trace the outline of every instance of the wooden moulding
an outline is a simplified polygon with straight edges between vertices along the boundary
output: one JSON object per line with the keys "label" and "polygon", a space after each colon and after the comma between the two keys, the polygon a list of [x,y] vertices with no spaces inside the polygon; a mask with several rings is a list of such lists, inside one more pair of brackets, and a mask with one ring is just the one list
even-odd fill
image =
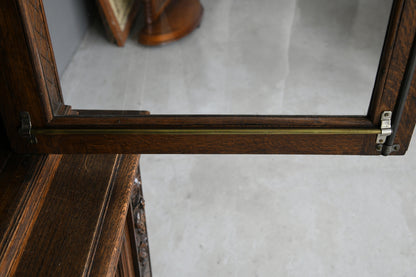
{"label": "wooden moulding", "polygon": [[139,272],[137,268],[136,269],[133,262],[134,256],[132,249],[134,249],[130,247],[132,240],[131,242],[132,237],[127,226],[127,224],[124,229],[123,243],[121,248],[120,259],[117,268],[117,270],[114,275],[106,275],[109,276],[121,277],[128,276],[135,276],[144,277],[146,276],[138,275]]}
{"label": "wooden moulding", "polygon": [[[142,185],[141,179],[139,174],[134,183],[131,196],[131,203],[129,211],[128,216],[132,220],[127,220],[127,226],[128,232],[132,238],[130,242],[132,246],[131,248],[137,250],[133,252],[133,257],[138,261],[137,265],[136,272],[139,272],[141,277],[148,277],[152,276],[148,236],[147,229],[145,210],[145,201],[143,196]],[[136,247],[132,247],[135,245]]]}
{"label": "wooden moulding", "polygon": [[[115,276],[120,258],[120,253],[124,240],[127,221],[132,220],[128,216],[133,181],[138,178],[139,155],[13,155],[0,176],[0,184],[2,191],[0,205],[1,242],[0,247],[0,276],[31,276],[35,273],[40,276]],[[129,263],[138,269],[138,260],[130,257]],[[130,254],[138,250],[130,243]],[[130,240],[135,241],[133,236]]]}
{"label": "wooden moulding", "polygon": [[[144,26],[139,35],[139,42],[145,45],[152,46],[164,44],[180,39],[189,34],[200,25],[203,13],[203,8],[199,0],[179,0],[165,1],[161,4],[163,8],[159,11],[153,12],[154,4],[152,6],[151,0],[145,0],[146,5],[145,13],[147,13],[145,26]],[[166,6],[162,5],[166,2]]]}
{"label": "wooden moulding", "polygon": [[[139,173],[139,155],[119,155],[119,162],[113,171],[113,176],[114,184],[113,189],[105,218],[101,229],[100,240],[98,244],[91,270],[91,276],[114,276],[116,269],[117,263],[119,263],[119,251],[128,246],[121,246],[124,240],[129,240],[124,236],[129,235],[125,231],[127,225],[130,224],[131,219],[128,217],[130,197],[134,193],[133,188],[134,180],[140,178]],[[127,262],[137,267],[137,261],[131,258]],[[131,245],[130,253],[136,251],[137,247],[135,245]],[[124,249],[127,253],[130,249]],[[110,266],[102,266],[104,265],[112,265]]]}
{"label": "wooden moulding", "polygon": [[[175,154],[250,154],[254,153],[261,154],[310,154],[365,155],[376,154],[376,135],[66,135],[46,136],[38,135],[39,146],[46,151],[62,153],[72,153],[76,152],[89,153],[110,153],[114,152],[125,153],[156,154],[170,153]],[[375,153],[369,151],[373,148]],[[88,142],[94,140],[94,144]]]}
{"label": "wooden moulding", "polygon": [[0,198],[0,235],[1,239],[0,248],[0,276],[13,276],[26,246],[29,242],[29,235],[33,229],[36,221],[39,216],[42,206],[46,199],[46,195],[56,172],[62,155],[33,155],[29,156],[19,155],[12,155],[0,176],[0,191],[2,192]]}

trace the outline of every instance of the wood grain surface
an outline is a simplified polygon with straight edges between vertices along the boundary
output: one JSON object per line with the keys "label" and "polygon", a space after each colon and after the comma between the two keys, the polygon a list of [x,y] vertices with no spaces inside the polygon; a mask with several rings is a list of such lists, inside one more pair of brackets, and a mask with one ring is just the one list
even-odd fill
{"label": "wood grain surface", "polygon": [[[138,176],[139,155],[13,155],[0,175],[0,186],[2,193],[0,197],[0,228],[2,240],[0,246],[0,276],[115,276],[128,220],[133,220],[127,217],[133,182]],[[138,269],[138,260],[131,257],[127,262]],[[136,251],[136,247],[129,242],[130,252]]]}
{"label": "wood grain surface", "polygon": [[[126,220],[132,220],[127,217],[134,179],[139,178],[139,155],[123,155],[115,177],[115,182],[107,212],[103,225],[99,243],[96,252],[93,265],[91,271],[91,276],[113,276],[117,270],[118,258],[121,250],[120,247],[123,243],[123,239],[125,235]],[[129,251],[127,248],[125,251]]]}
{"label": "wood grain surface", "polygon": [[85,276],[89,273],[97,242],[97,233],[101,230],[103,216],[106,210],[108,198],[112,188],[109,184],[114,165],[118,156],[114,155],[101,158],[79,155],[81,156],[65,156],[59,166],[58,170],[59,174],[53,180],[45,199],[45,203],[29,237],[26,245],[13,273],[17,276],[25,276],[35,273],[39,276]]}
{"label": "wood grain surface", "polygon": [[14,275],[14,271],[22,255],[23,250],[29,241],[28,235],[33,230],[34,224],[37,219],[43,204],[46,200],[46,195],[56,172],[59,161],[62,155],[13,155],[9,160],[0,177],[1,197],[0,213],[1,217],[1,236],[2,238],[0,248],[0,276],[5,276]]}
{"label": "wood grain surface", "polygon": [[[336,154],[340,155],[347,154],[379,154],[368,151],[376,148],[376,135],[254,135],[57,135],[52,138],[48,136],[39,136],[39,145],[45,152],[70,153],[109,153],[116,152],[120,153],[157,154],[167,153],[184,154],[265,154]],[[92,140],[96,143],[88,143]]]}

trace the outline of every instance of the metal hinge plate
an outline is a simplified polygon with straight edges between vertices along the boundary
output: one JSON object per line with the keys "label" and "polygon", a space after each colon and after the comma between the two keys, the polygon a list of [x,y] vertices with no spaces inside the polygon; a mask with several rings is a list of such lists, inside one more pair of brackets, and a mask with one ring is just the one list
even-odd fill
{"label": "metal hinge plate", "polygon": [[18,132],[23,138],[27,139],[30,144],[35,144],[37,143],[37,139],[36,138],[32,133],[32,125],[30,115],[29,113],[24,111],[25,112],[20,112],[20,127],[18,131]]}
{"label": "metal hinge plate", "polygon": [[381,132],[377,137],[377,144],[384,144],[386,141],[387,137],[391,135],[392,133],[392,128],[391,124],[392,112],[390,111],[384,111],[381,116]]}

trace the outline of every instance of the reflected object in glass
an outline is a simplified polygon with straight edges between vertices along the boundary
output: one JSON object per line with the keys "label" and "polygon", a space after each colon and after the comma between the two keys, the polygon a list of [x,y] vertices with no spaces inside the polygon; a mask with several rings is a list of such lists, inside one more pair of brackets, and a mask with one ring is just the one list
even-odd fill
{"label": "reflected object in glass", "polygon": [[203,13],[203,8],[199,0],[144,0],[145,8],[145,25],[139,35],[139,42],[142,44],[151,46],[165,44],[179,39],[187,35],[200,25]]}
{"label": "reflected object in glass", "polygon": [[110,40],[115,42],[119,46],[124,46],[133,24],[139,9],[139,1],[135,0],[98,0],[97,4],[108,36]]}

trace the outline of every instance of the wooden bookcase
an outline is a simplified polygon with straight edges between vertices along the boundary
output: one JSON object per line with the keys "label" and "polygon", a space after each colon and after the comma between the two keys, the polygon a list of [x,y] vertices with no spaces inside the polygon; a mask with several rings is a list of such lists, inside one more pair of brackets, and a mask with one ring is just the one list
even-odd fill
{"label": "wooden bookcase", "polygon": [[31,155],[13,154],[7,146],[6,140],[2,139],[0,155],[0,215],[0,231],[1,235],[0,254],[0,276],[135,276],[146,277],[151,276],[150,261],[143,199],[139,169],[139,155]]}

